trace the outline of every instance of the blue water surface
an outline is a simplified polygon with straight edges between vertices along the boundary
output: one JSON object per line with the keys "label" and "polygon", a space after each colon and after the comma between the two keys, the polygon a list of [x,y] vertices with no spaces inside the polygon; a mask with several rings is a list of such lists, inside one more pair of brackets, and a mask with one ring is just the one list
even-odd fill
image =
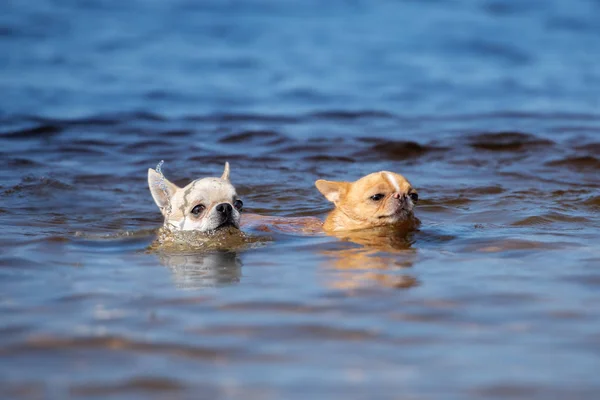
{"label": "blue water surface", "polygon": [[[305,399],[309,398],[420,399],[596,399],[600,390],[600,251],[600,1],[594,0],[329,0],[129,0],[3,0],[0,9],[0,398],[57,398]],[[149,193],[146,175],[163,159],[165,176],[180,185],[204,176],[221,176],[225,160],[231,163],[231,177],[249,212],[282,217],[324,216],[332,207],[314,187],[315,179],[353,180],[380,169],[401,172],[418,188],[420,228],[387,247],[370,246],[347,238],[276,231],[249,232],[249,246],[214,252],[186,251],[171,253],[148,251],[163,220]]]}

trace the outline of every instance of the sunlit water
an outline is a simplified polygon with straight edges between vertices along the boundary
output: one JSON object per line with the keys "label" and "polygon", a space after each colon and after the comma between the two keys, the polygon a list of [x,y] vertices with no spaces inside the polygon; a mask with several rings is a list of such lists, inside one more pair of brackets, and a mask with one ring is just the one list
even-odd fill
{"label": "sunlit water", "polygon": [[[0,395],[7,398],[193,398],[298,399],[331,397],[431,399],[508,398],[596,398],[600,390],[600,137],[599,2],[439,1],[415,2],[184,2],[9,2],[0,4],[1,97],[0,246]],[[353,180],[373,171],[390,170],[404,174],[419,191],[420,228],[400,235],[373,233],[335,237],[276,228],[217,236],[212,244],[162,249],[155,244],[163,220],[147,188],[146,173],[162,159],[165,177],[178,184],[221,174],[225,160],[231,163],[231,179],[249,212],[284,217],[325,216],[331,206],[313,186],[316,178]]]}

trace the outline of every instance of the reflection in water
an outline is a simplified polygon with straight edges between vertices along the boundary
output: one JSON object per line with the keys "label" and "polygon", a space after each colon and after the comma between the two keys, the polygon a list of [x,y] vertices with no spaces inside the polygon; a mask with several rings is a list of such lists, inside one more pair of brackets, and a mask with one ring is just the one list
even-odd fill
{"label": "reflection in water", "polygon": [[352,289],[375,285],[393,288],[409,288],[419,285],[418,279],[410,275],[398,272],[413,266],[416,256],[415,250],[411,249],[413,226],[389,227],[357,231],[337,232],[332,234],[342,241],[356,243],[361,246],[322,252],[328,259],[327,266],[336,269],[335,279],[333,286],[339,289]]}
{"label": "reflection in water", "polygon": [[[380,286],[395,288],[407,288],[416,286],[420,283],[411,275],[397,273],[412,266],[416,256],[415,250],[411,248],[413,241],[412,234],[420,221],[416,220],[399,225],[352,231],[334,232],[327,233],[343,242],[349,242],[359,246],[346,247],[320,252],[327,258],[326,268],[337,270],[333,287],[341,289],[353,289],[376,284]],[[157,251],[160,262],[172,270],[177,287],[181,289],[195,289],[225,285],[239,282],[241,278],[241,262],[236,252],[249,248],[251,244],[264,243],[266,238],[247,234],[236,229],[219,231],[209,234],[190,232],[159,232],[157,240],[150,248]],[[263,229],[297,233],[309,236],[322,234],[313,222],[317,218],[286,218],[258,216],[260,221],[259,231]],[[245,228],[253,227],[250,223]]]}
{"label": "reflection in water", "polygon": [[409,249],[413,242],[412,234],[419,224],[419,220],[415,220],[392,226],[379,227],[375,228],[349,231],[336,231],[328,232],[329,235],[336,237],[343,241],[355,243],[369,248],[375,250],[389,252],[397,252]]}
{"label": "reflection in water", "polygon": [[241,269],[242,263],[236,252],[230,251],[212,251],[214,252],[202,253],[198,252],[192,253],[159,253],[159,259],[161,263],[171,269],[176,286],[180,289],[195,289],[233,284],[239,282],[241,278]]}
{"label": "reflection in water", "polygon": [[248,235],[236,228],[225,228],[210,233],[191,231],[172,231],[161,227],[158,233],[157,238],[148,250],[157,253],[161,263],[170,268],[173,273],[176,286],[181,289],[197,289],[238,283],[241,278],[241,263],[237,252],[262,245],[271,240],[266,236]]}
{"label": "reflection in water", "polygon": [[196,289],[238,283],[242,275],[241,270],[242,264],[236,252],[260,246],[269,241],[269,237],[254,235],[248,235],[236,228],[225,228],[210,233],[191,231],[172,231],[161,227],[156,239],[148,249],[152,252],[156,252],[161,263],[170,268],[173,273],[176,285],[179,289]]}

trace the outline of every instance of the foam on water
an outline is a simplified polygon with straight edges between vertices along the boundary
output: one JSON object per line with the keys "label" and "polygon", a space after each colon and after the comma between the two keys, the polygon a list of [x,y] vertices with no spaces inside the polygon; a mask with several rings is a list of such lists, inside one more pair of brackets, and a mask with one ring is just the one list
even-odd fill
{"label": "foam on water", "polygon": [[234,227],[226,227],[213,231],[205,232],[173,230],[163,225],[158,231],[156,239],[148,250],[155,251],[169,252],[188,251],[196,251],[205,252],[215,250],[226,250],[237,251],[263,245],[272,240],[266,236],[250,235]]}

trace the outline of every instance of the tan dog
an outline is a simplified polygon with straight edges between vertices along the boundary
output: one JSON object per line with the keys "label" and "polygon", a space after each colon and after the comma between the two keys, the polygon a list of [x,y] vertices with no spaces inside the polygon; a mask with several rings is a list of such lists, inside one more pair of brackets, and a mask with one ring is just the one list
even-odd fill
{"label": "tan dog", "polygon": [[168,229],[178,231],[192,231],[209,232],[225,227],[239,228],[240,220],[240,213],[243,205],[229,179],[230,165],[226,162],[223,174],[220,178],[211,177],[195,180],[183,188],[179,187],[167,180],[164,176],[153,169],[148,169],[148,183],[152,196],[165,218],[164,225]]}
{"label": "tan dog", "polygon": [[272,217],[254,214],[244,215],[243,227],[265,231],[275,230],[287,233],[312,234],[325,233],[368,246],[385,247],[386,250],[396,248],[396,237],[390,229],[400,226],[409,229],[418,224],[418,220],[414,218],[413,209],[418,199],[418,193],[402,175],[386,171],[381,171],[366,176],[354,182],[342,182],[319,180],[315,182],[317,189],[337,207],[329,214],[324,223],[314,217]]}
{"label": "tan dog", "polygon": [[409,182],[401,175],[386,171],[380,171],[366,176],[354,182],[342,182],[319,180],[315,182],[317,189],[330,201],[334,203],[335,209],[328,215],[323,226],[324,231],[329,233],[396,225],[413,221],[413,208],[418,199],[418,195]]}

